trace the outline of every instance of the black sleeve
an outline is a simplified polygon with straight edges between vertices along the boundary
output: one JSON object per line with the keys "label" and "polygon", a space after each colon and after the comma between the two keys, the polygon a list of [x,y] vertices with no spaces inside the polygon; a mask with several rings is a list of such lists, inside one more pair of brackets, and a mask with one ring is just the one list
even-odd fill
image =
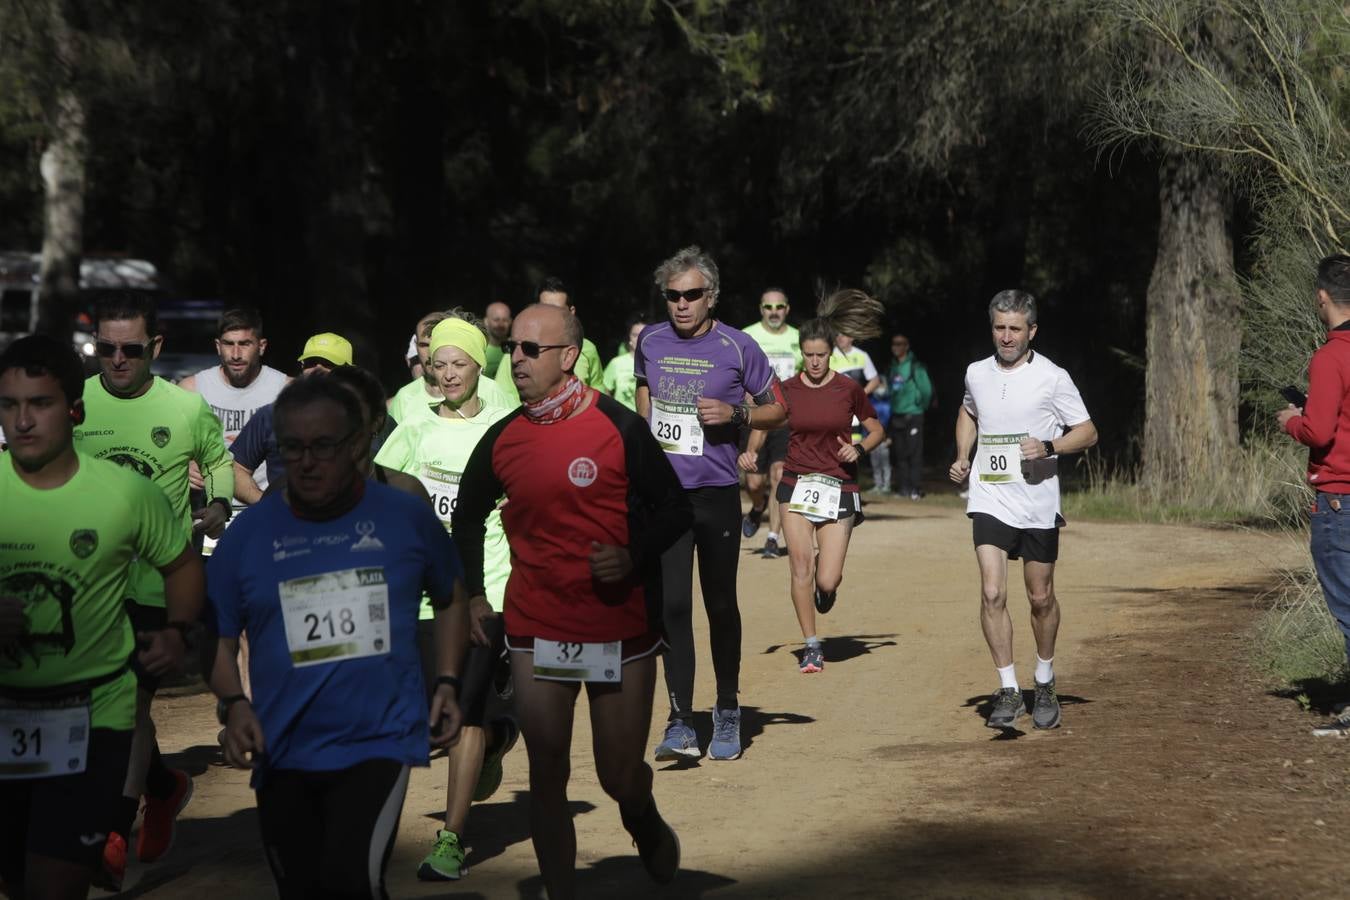
{"label": "black sleeve", "polygon": [[630,554],[637,570],[647,569],[685,532],[692,526],[693,514],[687,495],[665,453],[652,435],[645,421],[612,398],[601,396],[598,408],[613,422],[623,441],[628,475],[628,497],[630,532]]}
{"label": "black sleeve", "polygon": [[452,536],[463,565],[465,586],[469,597],[484,595],[484,542],[487,518],[496,507],[505,489],[497,477],[492,463],[495,444],[505,427],[517,417],[518,412],[495,423],[477,444],[469,459],[462,477],[460,490],[451,520]]}

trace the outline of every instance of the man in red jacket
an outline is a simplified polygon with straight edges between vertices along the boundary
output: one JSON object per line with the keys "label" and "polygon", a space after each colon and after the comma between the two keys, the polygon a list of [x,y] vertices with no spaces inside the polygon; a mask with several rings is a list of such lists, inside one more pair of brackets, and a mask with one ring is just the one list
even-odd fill
{"label": "man in red jacket", "polygon": [[[1317,496],[1311,515],[1311,552],[1327,606],[1345,636],[1348,658],[1350,654],[1350,553],[1343,548],[1350,546],[1350,256],[1340,254],[1327,257],[1319,263],[1316,282],[1316,301],[1318,316],[1328,327],[1327,342],[1315,352],[1310,362],[1308,395],[1302,410],[1291,405],[1278,413],[1279,425],[1292,437],[1310,448],[1307,477]],[[1333,720],[1313,730],[1314,736],[1350,736],[1350,707],[1344,707]]]}

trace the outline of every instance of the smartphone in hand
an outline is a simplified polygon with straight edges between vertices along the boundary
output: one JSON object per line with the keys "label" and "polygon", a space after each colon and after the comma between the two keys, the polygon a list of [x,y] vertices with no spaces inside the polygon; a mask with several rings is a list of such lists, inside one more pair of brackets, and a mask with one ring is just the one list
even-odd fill
{"label": "smartphone in hand", "polygon": [[1287,386],[1279,390],[1280,395],[1291,404],[1301,409],[1305,406],[1307,398],[1305,394],[1294,386]]}

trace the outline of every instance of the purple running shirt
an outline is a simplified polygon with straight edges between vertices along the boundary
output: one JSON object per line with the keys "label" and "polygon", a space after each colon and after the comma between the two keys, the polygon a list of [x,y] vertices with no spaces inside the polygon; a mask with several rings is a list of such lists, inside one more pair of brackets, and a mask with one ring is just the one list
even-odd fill
{"label": "purple running shirt", "polygon": [[745,333],[715,320],[707,333],[693,338],[681,338],[668,321],[647,326],[640,334],[634,353],[634,374],[639,386],[648,386],[650,393],[649,427],[664,450],[685,489],[738,484],[738,427],[731,425],[700,427],[697,418],[696,401],[703,396],[735,405],[744,403],[747,392],[760,404],[778,402],[775,373],[761,347]]}

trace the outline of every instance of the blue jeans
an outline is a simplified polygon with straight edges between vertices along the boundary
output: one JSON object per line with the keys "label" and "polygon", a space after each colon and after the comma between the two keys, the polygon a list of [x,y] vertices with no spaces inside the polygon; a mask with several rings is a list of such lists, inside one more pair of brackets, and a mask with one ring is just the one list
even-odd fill
{"label": "blue jeans", "polygon": [[[1311,554],[1328,609],[1337,622],[1346,640],[1347,658],[1350,659],[1350,495],[1327,494],[1318,492],[1311,516]],[[1341,509],[1334,508],[1331,501],[1337,501]]]}

